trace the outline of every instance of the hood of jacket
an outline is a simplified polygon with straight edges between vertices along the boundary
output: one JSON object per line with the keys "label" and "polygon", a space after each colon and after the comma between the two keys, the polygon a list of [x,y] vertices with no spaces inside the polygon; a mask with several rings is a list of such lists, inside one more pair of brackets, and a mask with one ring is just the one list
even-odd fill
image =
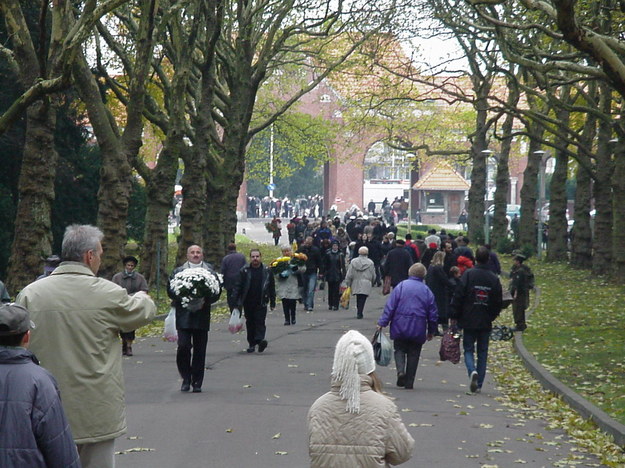
{"label": "hood of jacket", "polygon": [[29,362],[33,362],[36,364],[40,364],[36,358],[33,353],[25,348],[19,347],[0,347],[0,363],[5,364],[23,364]]}
{"label": "hood of jacket", "polygon": [[353,268],[357,271],[363,271],[373,266],[372,262],[369,260],[367,256],[362,256],[362,255],[352,260],[351,264]]}

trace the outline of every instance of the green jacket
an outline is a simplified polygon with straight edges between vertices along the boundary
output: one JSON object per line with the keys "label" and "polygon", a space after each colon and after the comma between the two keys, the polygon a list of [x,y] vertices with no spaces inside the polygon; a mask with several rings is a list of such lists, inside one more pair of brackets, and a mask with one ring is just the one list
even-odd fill
{"label": "green jacket", "polygon": [[131,297],[124,289],[108,280],[96,277],[86,265],[76,262],[63,262],[52,274],[27,286],[18,296],[16,302],[29,310],[31,319],[37,326],[31,333],[30,350],[37,355],[42,366],[50,371],[57,380],[65,409],[75,441],[79,444],[98,442],[112,439],[126,433],[124,383],[118,335],[119,331],[132,331],[150,322],[155,315],[156,307],[152,299],[142,293]]}

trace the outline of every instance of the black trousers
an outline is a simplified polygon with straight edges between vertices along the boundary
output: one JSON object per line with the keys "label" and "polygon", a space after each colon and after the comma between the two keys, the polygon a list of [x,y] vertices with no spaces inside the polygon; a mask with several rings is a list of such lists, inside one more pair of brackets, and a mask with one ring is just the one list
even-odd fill
{"label": "black trousers", "polygon": [[176,360],[179,373],[184,381],[191,382],[193,386],[201,386],[203,382],[205,368],[206,350],[208,339],[208,331],[196,329],[178,329],[178,344]]}
{"label": "black trousers", "polygon": [[362,294],[356,294],[357,312],[357,316],[362,317],[365,305],[368,295]]}
{"label": "black trousers", "polygon": [[340,301],[340,281],[332,282],[328,281],[328,306],[331,308],[338,308]]}
{"label": "black trousers", "polygon": [[423,345],[411,340],[399,339],[394,339],[394,355],[398,374],[405,374],[405,388],[413,388],[417,369],[421,351]]}
{"label": "black trousers", "polygon": [[231,312],[237,305],[237,297],[234,296],[234,288],[229,288],[231,289],[226,289],[227,297],[227,303]]}
{"label": "black trousers", "polygon": [[297,299],[282,299],[282,304],[285,320],[285,322],[294,323],[296,322],[296,313]]}
{"label": "black trousers", "polygon": [[247,338],[250,348],[258,344],[265,339],[266,330],[266,326],[265,322],[267,313],[267,307],[255,307],[251,308],[244,305],[244,313],[246,318]]}

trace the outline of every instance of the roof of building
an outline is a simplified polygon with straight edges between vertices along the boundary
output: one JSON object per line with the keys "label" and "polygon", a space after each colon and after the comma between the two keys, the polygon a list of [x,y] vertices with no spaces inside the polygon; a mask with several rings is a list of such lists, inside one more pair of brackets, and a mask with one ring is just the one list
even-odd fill
{"label": "roof of building", "polygon": [[470,184],[457,172],[447,163],[440,163],[418,180],[412,187],[415,190],[446,191],[464,191],[469,190]]}

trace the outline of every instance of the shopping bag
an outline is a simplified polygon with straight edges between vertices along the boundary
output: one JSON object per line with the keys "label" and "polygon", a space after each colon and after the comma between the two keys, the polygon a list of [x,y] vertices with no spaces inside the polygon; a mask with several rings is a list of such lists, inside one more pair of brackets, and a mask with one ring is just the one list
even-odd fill
{"label": "shopping bag", "polygon": [[391,290],[391,277],[389,276],[385,276],[384,278],[382,290],[383,295],[387,295],[390,294]]}
{"label": "shopping bag", "polygon": [[439,352],[440,361],[445,361],[447,360],[454,364],[460,363],[460,335],[456,329],[449,327],[442,336]]}
{"label": "shopping bag", "polygon": [[228,327],[229,331],[233,334],[237,333],[243,329],[244,322],[241,311],[236,308],[232,311]]}
{"label": "shopping bag", "polygon": [[341,296],[340,300],[340,304],[342,308],[347,309],[349,309],[349,305],[351,293],[351,287],[347,287]]}
{"label": "shopping bag", "polygon": [[164,322],[164,326],[163,339],[170,342],[176,342],[178,337],[176,327],[176,316],[175,307],[171,307],[169,312]]}
{"label": "shopping bag", "polygon": [[386,336],[383,331],[378,329],[374,335],[372,342],[374,353],[374,357],[377,364],[381,366],[386,366],[390,363],[393,352],[393,348],[392,343]]}

